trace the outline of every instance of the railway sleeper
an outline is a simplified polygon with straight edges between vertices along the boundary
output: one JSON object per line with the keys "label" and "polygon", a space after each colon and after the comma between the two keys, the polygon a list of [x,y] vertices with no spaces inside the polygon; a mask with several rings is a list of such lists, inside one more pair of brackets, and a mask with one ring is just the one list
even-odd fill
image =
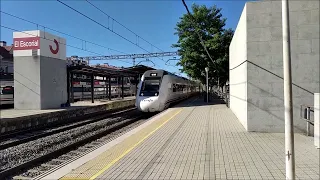
{"label": "railway sleeper", "polygon": [[21,176],[16,176],[12,177],[12,179],[21,180],[28,180],[33,179],[31,177]]}
{"label": "railway sleeper", "polygon": [[62,163],[67,161],[68,160],[58,159],[52,159],[51,161],[61,162]]}
{"label": "railway sleeper", "polygon": [[40,165],[43,167],[50,167],[51,168],[52,167],[56,167],[58,165],[54,164],[51,164],[45,163]]}
{"label": "railway sleeper", "polygon": [[26,172],[32,173],[35,173],[44,172],[44,171],[31,169]]}

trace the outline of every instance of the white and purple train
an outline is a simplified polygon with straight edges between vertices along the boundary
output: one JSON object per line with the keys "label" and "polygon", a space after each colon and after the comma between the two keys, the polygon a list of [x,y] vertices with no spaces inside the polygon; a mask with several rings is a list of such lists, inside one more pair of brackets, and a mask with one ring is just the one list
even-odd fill
{"label": "white and purple train", "polygon": [[178,76],[164,70],[149,70],[144,73],[138,86],[138,90],[135,104],[138,109],[143,112],[157,112],[162,111],[170,106],[170,104],[186,99],[200,90],[200,84],[194,81],[189,80],[183,77]]}

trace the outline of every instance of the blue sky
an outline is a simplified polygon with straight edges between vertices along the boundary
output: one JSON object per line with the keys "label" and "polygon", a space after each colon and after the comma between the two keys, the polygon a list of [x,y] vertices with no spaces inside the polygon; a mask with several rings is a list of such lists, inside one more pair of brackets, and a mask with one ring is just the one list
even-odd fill
{"label": "blue sky", "polygon": [[[92,3],[97,6],[110,16],[127,27],[134,32],[157,47],[164,51],[177,51],[170,46],[177,41],[178,37],[174,35],[174,29],[179,19],[186,11],[181,0],[145,0],[141,1],[129,0],[103,0],[91,0]],[[22,18],[35,22],[39,24],[104,46],[130,54],[143,53],[148,53],[134,45],[77,13],[54,0],[39,0],[35,1],[27,0],[22,1],[12,0],[1,0],[1,10]],[[222,11],[223,16],[227,18],[227,23],[226,27],[235,29],[244,6],[245,0],[227,1],[223,0],[217,1],[185,1],[191,10],[191,3],[203,4],[209,6],[216,4]],[[108,27],[108,17],[97,10],[85,1],[67,0],[62,1],[92,18],[102,24]],[[22,21],[1,13],[1,25],[16,29],[20,31],[37,29],[36,25]],[[115,22],[112,27],[114,31],[133,42],[136,42],[136,36]],[[150,58],[156,64],[156,68],[168,70],[172,72],[178,72],[178,67],[174,66],[175,62],[171,61],[169,67],[158,58]],[[87,44],[87,50],[100,54],[108,55],[113,54],[123,54],[118,52],[114,51],[94,45]],[[89,62],[93,64],[100,63],[100,64],[107,63],[113,65],[126,67],[131,66],[132,60],[128,58],[127,63],[118,60],[95,61]],[[68,45],[74,46],[82,48],[82,41],[65,35],[54,32],[47,29],[45,30],[62,37],[66,38]],[[91,56],[98,55],[70,47],[67,47],[67,56],[75,55],[82,56]],[[8,45],[12,43],[12,31],[1,27],[1,40],[7,41]],[[149,52],[159,52],[159,50],[140,39],[138,44]],[[142,62],[141,64],[152,66],[153,64],[149,62]],[[162,57],[165,62],[173,57]],[[112,21],[110,19],[109,26],[111,28]],[[137,63],[145,59],[137,59]],[[44,30],[40,25],[39,30]]]}

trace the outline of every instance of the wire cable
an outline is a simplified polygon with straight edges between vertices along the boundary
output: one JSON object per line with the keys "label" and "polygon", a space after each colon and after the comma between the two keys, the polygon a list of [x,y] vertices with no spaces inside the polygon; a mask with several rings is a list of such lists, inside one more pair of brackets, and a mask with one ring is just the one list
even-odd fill
{"label": "wire cable", "polygon": [[143,40],[153,47],[154,47],[162,52],[164,52],[164,51],[151,43],[140,36],[131,30],[121,23],[119,22],[109,15],[102,10],[92,3],[90,1],[86,0],[87,4],[88,3],[102,13],[108,17],[108,19],[110,18],[117,23],[127,30],[134,34],[137,37]]}
{"label": "wire cable", "polygon": [[[37,26],[37,30],[39,27],[39,26],[44,28],[67,36],[83,41],[83,42],[92,44],[106,49],[129,55],[129,53],[124,52],[107,47],[84,39],[74,36],[64,32],[59,31],[54,29],[37,23],[23,18],[0,10],[0,12],[7,15],[23,21],[33,24]],[[68,44],[64,44],[59,42],[59,44],[61,44],[80,50],[84,51],[101,56],[105,56],[105,55],[88,50],[85,48],[86,49],[81,48]],[[1,25],[1,27],[14,31],[20,32],[33,36],[35,35],[29,33],[23,32],[19,30],[9,27]],[[115,60],[119,61],[130,64],[132,63],[123,60],[117,59],[112,59]],[[46,39],[45,37],[44,39]],[[47,40],[49,40],[48,38]],[[52,41],[51,39],[50,41]]]}
{"label": "wire cable", "polygon": [[[70,47],[80,50],[95,54],[97,55],[104,56],[103,54],[98,53],[91,51],[80,48],[75,46],[69,45],[65,43],[58,42],[58,44],[64,45]],[[23,33],[29,35],[33,37],[37,37],[39,36],[29,33],[25,32],[9,27],[2,25],[0,26],[3,28],[8,29],[14,31]],[[53,42],[55,41],[44,37],[40,37],[39,38],[43,39]],[[125,61],[117,59],[114,59],[120,61],[130,64],[132,63]]]}
{"label": "wire cable", "polygon": [[15,18],[32,24],[37,25],[37,29],[39,25],[40,26],[44,28],[45,29],[47,29],[64,35],[80,40],[86,43],[89,43],[106,49],[121,53],[125,54],[129,54],[118,50],[113,49],[99,44],[86,40],[83,39],[69,34],[67,33],[62,32],[51,28],[37,23],[31,21],[14,15],[3,11],[1,9],[0,12],[7,15]]}
{"label": "wire cable", "polygon": [[[115,34],[120,37],[126,40],[132,44],[149,53],[152,53],[150,52],[144,48],[133,42],[125,37],[114,31],[104,25],[93,19],[83,13],[79,11],[67,4],[59,0],[56,0],[60,3],[72,10],[85,17],[93,22],[94,22],[104,28]],[[158,57],[161,60],[165,62],[164,60]]]}
{"label": "wire cable", "polygon": [[104,28],[112,32],[122,38],[135,45],[148,52],[148,51],[138,45],[137,45],[133,42],[125,37],[124,37],[121,35],[115,32],[108,27],[107,27],[104,25],[93,19],[79,11],[65,3],[59,0],[56,0],[60,3],[76,12],[83,16],[99,25]]}
{"label": "wire cable", "polygon": [[[214,61],[208,51],[199,32],[198,33],[195,29],[195,31],[197,34],[200,40],[200,42],[204,48],[208,56],[214,65]],[[187,5],[186,6],[185,0],[182,0],[183,3],[189,15],[192,19],[192,23],[196,25],[196,24],[195,20],[193,16],[190,12]]]}

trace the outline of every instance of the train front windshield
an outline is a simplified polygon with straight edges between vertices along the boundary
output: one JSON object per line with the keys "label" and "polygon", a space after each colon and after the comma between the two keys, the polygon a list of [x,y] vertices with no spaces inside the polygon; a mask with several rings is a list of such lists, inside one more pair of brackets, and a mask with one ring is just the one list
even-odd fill
{"label": "train front windshield", "polygon": [[161,79],[148,79],[144,80],[141,87],[140,96],[158,96],[159,92],[160,85]]}

